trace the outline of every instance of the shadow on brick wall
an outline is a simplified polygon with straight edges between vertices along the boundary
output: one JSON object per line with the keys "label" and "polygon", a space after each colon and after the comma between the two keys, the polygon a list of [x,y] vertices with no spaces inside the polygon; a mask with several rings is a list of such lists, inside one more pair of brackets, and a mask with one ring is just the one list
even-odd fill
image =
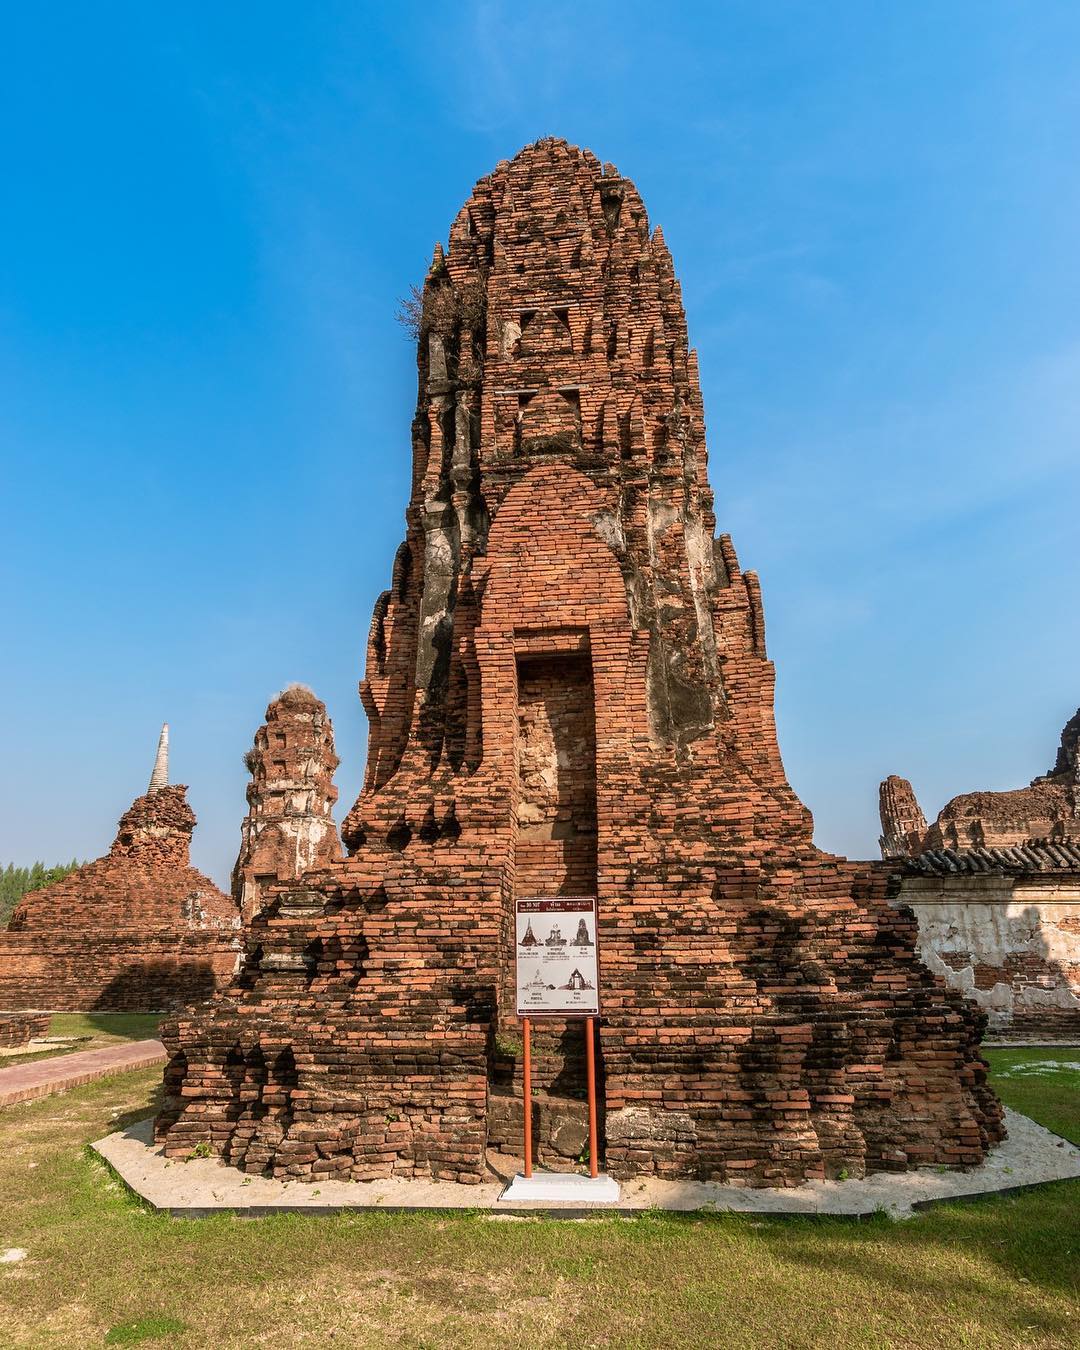
{"label": "shadow on brick wall", "polygon": [[204,1001],[213,995],[217,983],[212,964],[206,960],[174,961],[164,960],[131,962],[111,978],[91,1004],[89,1011],[112,1012],[147,1012],[174,1011],[190,1003]]}

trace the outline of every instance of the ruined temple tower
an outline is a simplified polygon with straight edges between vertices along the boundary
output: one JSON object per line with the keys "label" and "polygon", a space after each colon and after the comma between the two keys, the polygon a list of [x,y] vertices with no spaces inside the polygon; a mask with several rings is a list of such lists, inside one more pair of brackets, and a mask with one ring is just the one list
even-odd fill
{"label": "ruined temple tower", "polygon": [[[585,151],[550,139],[530,146],[478,183],[430,266],[418,320],[419,399],[412,429],[413,478],[404,539],[371,624],[361,696],[371,724],[365,784],[342,830],[349,855],[276,892],[251,926],[240,978],[208,1008],[164,1027],[170,1057],[159,1137],[174,1156],[207,1139],[229,1162],[291,1176],[432,1175],[476,1182],[521,1090],[513,1038],[513,900],[529,896],[597,897],[603,1130],[607,1170],[783,1185],[836,1172],[978,1162],[1001,1133],[1001,1113],[978,1054],[979,1016],[918,961],[911,917],[885,903],[884,874],[816,851],[810,817],[787,783],[777,745],[759,584],[715,527],[699,381],[671,257],[632,183]],[[550,1027],[541,1054],[541,1158],[554,1154],[581,1088],[576,1031]]]}
{"label": "ruined temple tower", "polygon": [[333,729],[324,704],[302,685],[291,685],[268,705],[264,722],[244,760],[252,776],[247,791],[248,811],[242,826],[241,848],[232,875],[232,894],[246,922],[262,907],[264,896],[272,885],[299,879],[305,872],[340,859],[342,852],[332,811],[339,793],[331,780],[339,761],[334,749]]}
{"label": "ruined temple tower", "polygon": [[6,931],[0,931],[0,1008],[135,1011],[172,1009],[211,994],[219,983],[228,983],[236,967],[239,916],[233,903],[211,880],[190,865],[190,849],[196,818],[187,800],[187,787],[169,784],[167,724],[161,730],[149,785],[121,817],[113,843],[106,856],[81,866],[54,884],[23,896]]}
{"label": "ruined temple tower", "polygon": [[960,794],[949,801],[929,827],[909,781],[891,774],[879,787],[882,857],[888,859],[914,857],[928,850],[1014,849],[1038,840],[1054,845],[1080,844],[1080,708],[1063,727],[1053,766],[1025,787],[1006,791],[977,791]]}
{"label": "ruined temple tower", "polygon": [[1027,1043],[1063,1042],[1074,1045],[1080,1036],[1080,708],[1064,726],[1053,766],[1022,789],[968,792],[952,798],[928,826],[909,782],[893,775],[880,784],[881,849],[891,868],[890,895],[913,911],[919,924],[919,950],[928,966],[987,1012],[989,1032],[997,1038]]}

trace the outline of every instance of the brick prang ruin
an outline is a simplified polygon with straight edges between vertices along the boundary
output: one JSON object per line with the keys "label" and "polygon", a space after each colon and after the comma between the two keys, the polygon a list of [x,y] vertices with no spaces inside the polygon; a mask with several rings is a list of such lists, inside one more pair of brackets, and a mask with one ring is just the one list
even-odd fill
{"label": "brick prang ruin", "polygon": [[888,859],[908,856],[918,851],[927,831],[927,822],[909,781],[895,775],[891,775],[879,784],[879,814],[883,832],[879,839],[882,858]]}
{"label": "brick prang ruin", "polygon": [[244,759],[252,777],[247,789],[248,812],[242,825],[241,847],[232,875],[232,894],[246,922],[260,909],[269,886],[294,881],[310,870],[337,861],[343,854],[332,810],[339,794],[332,778],[339,761],[334,749],[333,729],[324,704],[304,687],[293,684],[267,706],[265,723],[256,733],[253,746]]}
{"label": "brick prang ruin", "polygon": [[[512,916],[516,897],[596,895],[601,969],[600,1080],[605,1167],[619,1177],[648,1173],[772,1185],[921,1164],[974,1165],[1002,1135],[1001,1112],[977,1049],[982,1018],[919,962],[911,916],[886,904],[884,873],[815,850],[810,815],[788,785],[777,746],[760,588],[715,526],[699,381],[671,256],[632,183],[588,152],[551,139],[534,144],[481,180],[452,225],[448,250],[436,249],[417,318],[419,388],[406,533],[371,625],[361,695],[371,726],[365,784],[342,829],[349,855],[276,892],[250,926],[244,968],[231,990],[162,1029],[171,1056],[157,1136],[172,1157],[205,1140],[230,1163],[287,1177],[432,1176],[478,1183],[520,1100]],[[582,1096],[579,1026],[546,1023],[537,1048],[541,1162],[560,1154],[561,1102],[571,1114]]]}

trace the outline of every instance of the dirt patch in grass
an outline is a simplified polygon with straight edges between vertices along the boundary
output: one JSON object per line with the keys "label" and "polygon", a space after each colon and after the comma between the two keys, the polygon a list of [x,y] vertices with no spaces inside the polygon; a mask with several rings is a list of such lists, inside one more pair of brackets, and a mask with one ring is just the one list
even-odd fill
{"label": "dirt patch in grass", "polygon": [[[632,1220],[490,1222],[485,1216],[350,1214],[321,1218],[285,1214],[251,1222],[224,1215],[197,1221],[171,1219],[148,1211],[84,1148],[87,1142],[154,1109],[159,1069],[114,1076],[66,1094],[0,1111],[0,1248],[26,1248],[26,1259],[0,1269],[0,1323],[4,1347],[134,1344],[125,1334],[172,1347],[329,1346],[761,1346],[1064,1346],[1073,1344],[1080,1307],[1080,1183],[1061,1183],[1030,1193],[938,1208],[905,1222],[751,1216],[647,1214]],[[1003,1096],[1037,1117],[1040,1104],[1076,1132],[1080,1103],[1059,1094],[1047,1071],[1002,1078]]]}

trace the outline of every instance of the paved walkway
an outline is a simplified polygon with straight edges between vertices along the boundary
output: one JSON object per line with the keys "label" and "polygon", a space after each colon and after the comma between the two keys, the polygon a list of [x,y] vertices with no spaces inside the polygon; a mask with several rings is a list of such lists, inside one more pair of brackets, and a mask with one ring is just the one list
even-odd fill
{"label": "paved walkway", "polygon": [[62,1091],[117,1072],[146,1067],[165,1062],[165,1048],[157,1039],[147,1039],[49,1058],[7,1067],[0,1067],[0,1107]]}

